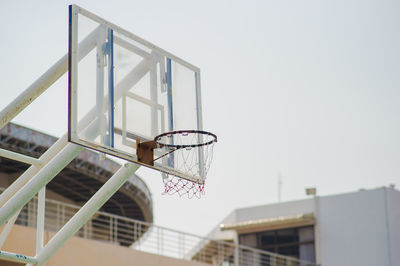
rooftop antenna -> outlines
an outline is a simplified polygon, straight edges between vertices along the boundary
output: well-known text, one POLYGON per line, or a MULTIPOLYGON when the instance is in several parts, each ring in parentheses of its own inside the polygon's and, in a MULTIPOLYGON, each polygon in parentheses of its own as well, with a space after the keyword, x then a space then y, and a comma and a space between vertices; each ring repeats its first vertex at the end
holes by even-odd
POLYGON ((278 202, 281 202, 281 197, 282 181, 282 177, 279 171, 278 173, 278 202))

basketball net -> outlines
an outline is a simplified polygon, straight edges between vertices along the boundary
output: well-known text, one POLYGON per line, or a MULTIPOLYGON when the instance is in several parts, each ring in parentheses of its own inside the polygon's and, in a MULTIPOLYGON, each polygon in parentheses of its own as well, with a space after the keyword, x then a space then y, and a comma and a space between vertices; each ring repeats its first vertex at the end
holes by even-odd
POLYGON ((215 135, 211 133, 203 131, 187 131, 177 131, 163 134, 155 138, 159 149, 163 155, 162 157, 163 163, 173 166, 178 172, 191 177, 192 180, 185 179, 177 175, 166 173, 162 173, 164 188, 163 194, 167 194, 171 195, 176 194, 190 198, 196 197, 199 198, 205 194, 205 180, 213 158, 213 148, 217 139, 215 135))

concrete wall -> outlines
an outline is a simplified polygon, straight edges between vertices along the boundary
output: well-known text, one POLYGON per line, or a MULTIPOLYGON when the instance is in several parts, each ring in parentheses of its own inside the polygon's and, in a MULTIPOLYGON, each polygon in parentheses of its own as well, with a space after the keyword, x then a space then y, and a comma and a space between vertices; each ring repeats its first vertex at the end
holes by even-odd
MULTIPOLYGON (((168 257, 155 255, 148 253, 133 250, 129 248, 102 242, 73 237, 47 262, 46 266, 89 266, 93 265, 100 266, 129 266, 135 265, 146 266, 204 266, 209 265, 203 263, 181 260, 168 257)), ((26 255, 34 256, 35 246, 35 229, 22 226, 15 225, 10 234, 2 249, 3 250, 26 255)), ((8 263, 0 260, 0 265, 8 266, 21 265, 23 264, 8 263)), ((46 243, 51 237, 53 233, 45 232, 45 239, 46 243)))
POLYGON ((396 201, 398 206, 400 192, 390 193, 386 193, 387 189, 382 188, 378 189, 346 194, 323 197, 320 198, 320 217, 319 221, 320 227, 320 253, 323 266, 352 266, 356 265, 371 266, 389 266, 400 265, 400 260, 398 260, 399 244, 400 239, 398 235, 399 228, 400 214, 396 207, 396 201), (392 249, 396 255, 392 254, 392 263, 389 257, 392 249), (397 236, 390 233, 390 231, 397 232, 397 236), (391 228, 387 227, 390 221, 391 228), (389 238, 393 244, 390 246, 389 238))

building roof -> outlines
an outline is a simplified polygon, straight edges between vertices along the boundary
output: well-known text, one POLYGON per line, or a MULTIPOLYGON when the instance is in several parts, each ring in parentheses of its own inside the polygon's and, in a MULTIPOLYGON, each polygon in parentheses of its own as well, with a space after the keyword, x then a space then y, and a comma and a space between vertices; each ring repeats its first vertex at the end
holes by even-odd
POLYGON ((306 214, 301 214, 289 216, 283 216, 265 219, 251 220, 243 222, 234 223, 226 224, 221 224, 220 227, 221 231, 231 230, 235 230, 241 233, 245 233, 262 231, 280 229, 295 227, 306 226, 314 224, 314 217, 313 213, 308 213, 306 214))

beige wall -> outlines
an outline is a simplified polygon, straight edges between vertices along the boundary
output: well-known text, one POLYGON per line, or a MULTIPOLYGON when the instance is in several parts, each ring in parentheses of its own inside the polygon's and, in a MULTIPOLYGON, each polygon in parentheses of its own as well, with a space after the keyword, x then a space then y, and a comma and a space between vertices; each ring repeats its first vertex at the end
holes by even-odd
MULTIPOLYGON (((145 266, 204 266, 209 264, 207 264, 176 259, 133 250, 129 248, 97 241, 73 237, 65 243, 63 247, 47 262, 46 266, 89 266, 93 265, 100 266, 104 265, 123 266, 127 265, 132 266, 136 265, 145 266)), ((15 225, 12 230, 2 250, 32 256, 34 256, 35 244, 35 229, 22 226, 15 225)), ((45 237, 45 243, 51 238, 52 233, 46 232, 45 237)), ((0 260, 0 265, 12 266, 21 264, 6 264, 6 262, 0 260)))

